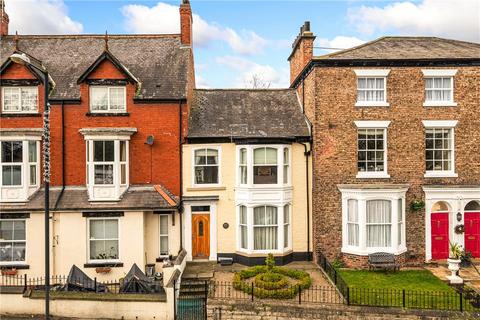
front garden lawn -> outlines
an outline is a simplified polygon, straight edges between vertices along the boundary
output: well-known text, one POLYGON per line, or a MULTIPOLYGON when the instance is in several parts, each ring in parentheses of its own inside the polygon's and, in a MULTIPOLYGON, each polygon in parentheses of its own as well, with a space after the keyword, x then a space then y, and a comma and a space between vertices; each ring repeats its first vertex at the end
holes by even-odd
MULTIPOLYGON (((409 270, 394 272, 340 269, 337 269, 340 275, 348 285, 350 303, 356 305, 362 305, 392 307, 399 307, 429 309, 460 310, 460 295, 452 288, 447 284, 436 277, 429 270, 409 270)), ((464 299, 461 300, 463 310, 471 310, 471 305, 464 299)))

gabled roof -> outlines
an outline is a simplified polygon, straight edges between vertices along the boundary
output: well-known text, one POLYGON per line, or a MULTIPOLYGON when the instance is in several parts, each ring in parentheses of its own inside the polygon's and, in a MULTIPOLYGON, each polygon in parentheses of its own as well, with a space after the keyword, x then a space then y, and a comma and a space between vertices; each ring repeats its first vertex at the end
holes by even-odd
POLYGON ((85 71, 79 78, 77 81, 77 84, 80 84, 85 81, 88 77, 101 63, 105 61, 109 61, 126 77, 129 82, 139 84, 139 82, 133 74, 111 53, 107 50, 105 50, 94 62, 92 65, 88 67, 85 71))
POLYGON ((313 60, 331 60, 354 59, 373 59, 377 60, 400 59, 480 59, 480 43, 477 43, 431 37, 385 36, 370 42, 348 49, 320 56, 314 57, 313 60))
MULTIPOLYGON (((36 67, 36 68, 32 67, 29 65, 26 66, 33 75, 42 83, 44 82, 44 78, 43 75, 38 69, 43 70, 41 69, 45 69, 41 61, 30 55, 24 52, 17 50, 16 50, 10 54, 0 67, 0 75, 11 65, 14 63, 10 57, 13 54, 19 54, 24 55, 30 60, 30 64, 36 67)), ((55 83, 51 77, 50 75, 49 77, 49 83, 53 84, 54 87, 55 83)))
POLYGON ((188 139, 191 140, 201 138, 213 139, 217 138, 238 139, 249 139, 253 138, 264 139, 285 139, 308 138, 310 133, 306 118, 303 113, 295 90, 291 89, 196 89, 194 94, 190 112, 188 139))
MULTIPOLYGON (((182 45, 179 35, 108 35, 108 50, 141 84, 141 89, 137 93, 136 99, 186 99, 188 73, 191 56, 190 47, 182 45)), ((105 50, 105 35, 51 35, 25 36, 19 35, 18 40, 18 49, 41 61, 51 75, 56 84, 55 91, 51 94, 51 99, 80 99, 80 91, 77 81, 80 77, 105 50)), ((16 50, 15 36, 4 36, 0 41, 0 65, 16 50)))

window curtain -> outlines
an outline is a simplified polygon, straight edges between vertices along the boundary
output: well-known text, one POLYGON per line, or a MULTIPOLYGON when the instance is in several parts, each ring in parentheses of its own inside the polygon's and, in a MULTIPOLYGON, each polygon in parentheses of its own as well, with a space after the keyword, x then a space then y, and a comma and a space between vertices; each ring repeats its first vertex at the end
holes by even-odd
POLYGON ((398 230, 398 245, 399 247, 402 243, 402 238, 403 220, 403 208, 402 199, 399 199, 398 202, 398 214, 397 212, 398 220, 398 226, 397 224, 398 230))
POLYGON ((358 201, 356 200, 352 199, 348 200, 348 216, 347 227, 348 245, 351 246, 358 246, 359 244, 359 236, 358 213, 358 201))
POLYGON ((367 247, 391 247, 391 206, 390 201, 384 200, 373 200, 367 201, 366 220, 366 231, 367 247))
POLYGON ((254 208, 254 250, 277 250, 277 233, 278 229, 277 220, 277 207, 264 206, 266 207, 260 207, 254 208))
POLYGON ((240 240, 241 248, 243 249, 247 249, 248 247, 248 239, 247 218, 247 208, 244 206, 240 206, 239 210, 240 212, 240 217, 239 221, 240 227, 240 234, 241 238, 240 240))

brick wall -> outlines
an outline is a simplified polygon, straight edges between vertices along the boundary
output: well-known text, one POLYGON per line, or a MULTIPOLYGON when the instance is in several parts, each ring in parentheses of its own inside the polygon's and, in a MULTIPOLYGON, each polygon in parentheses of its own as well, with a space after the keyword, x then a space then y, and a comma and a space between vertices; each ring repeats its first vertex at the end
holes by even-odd
MULTIPOLYGON (((390 107, 355 107, 356 95, 356 76, 352 68, 316 68, 315 77, 316 89, 308 92, 315 100, 315 112, 311 120, 314 124, 314 163, 313 206, 314 219, 313 228, 315 251, 322 250, 330 260, 340 256, 341 242, 341 194, 337 188, 337 184, 382 183, 410 184, 410 188, 406 195, 406 243, 409 251, 406 259, 408 263, 423 262, 425 254, 424 210, 417 212, 410 211, 409 205, 413 199, 424 199, 422 186, 430 184, 461 185, 478 184, 480 180, 480 118, 478 114, 480 103, 480 67, 459 67, 455 79, 454 99, 459 105, 455 107, 423 107, 424 95, 424 80, 421 68, 406 68, 392 67, 387 82, 387 99, 390 107), (388 130, 388 171, 391 179, 356 179, 357 169, 357 130, 354 120, 391 120, 388 130), (424 178, 425 168, 425 131, 421 120, 459 120, 455 130, 455 167, 459 178, 424 178)), ((359 265, 352 260, 352 265, 359 265)))

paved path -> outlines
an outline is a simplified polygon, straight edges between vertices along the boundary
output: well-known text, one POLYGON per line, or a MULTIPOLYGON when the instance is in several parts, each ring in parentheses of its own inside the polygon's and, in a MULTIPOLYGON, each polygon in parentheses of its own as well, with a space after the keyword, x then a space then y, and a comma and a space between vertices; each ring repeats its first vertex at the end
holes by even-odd
MULTIPOLYGON (((468 284, 476 289, 480 290, 480 274, 473 266, 466 268, 460 268, 460 277, 468 284)), ((451 275, 451 271, 449 270, 447 266, 442 264, 437 266, 425 266, 430 271, 437 277, 444 281, 449 281, 447 276, 451 275)), ((476 268, 480 271, 480 263, 476 262, 475 263, 476 268)))

